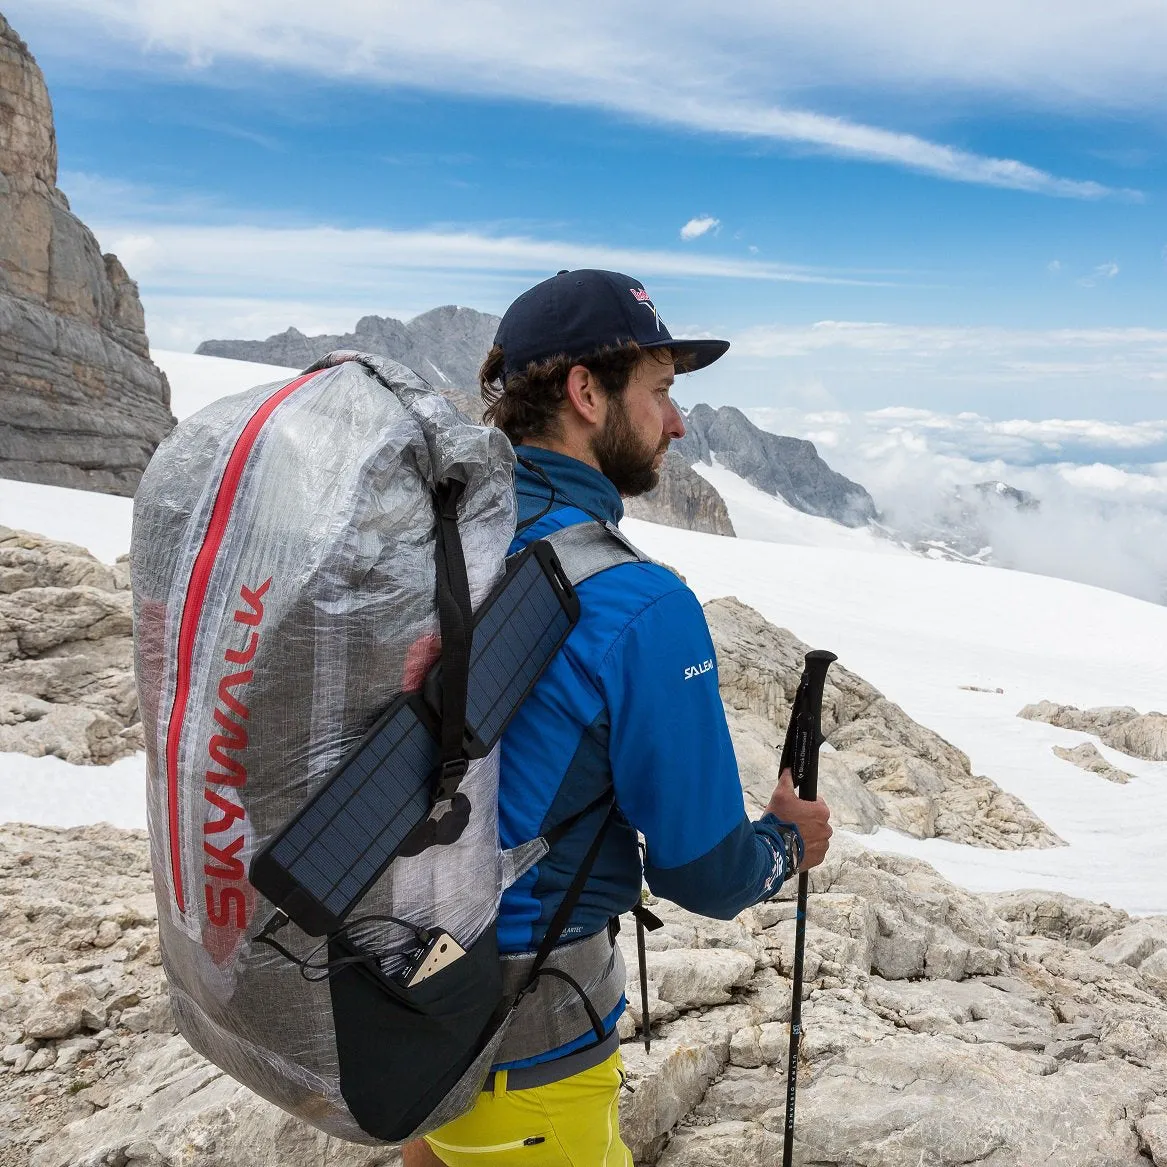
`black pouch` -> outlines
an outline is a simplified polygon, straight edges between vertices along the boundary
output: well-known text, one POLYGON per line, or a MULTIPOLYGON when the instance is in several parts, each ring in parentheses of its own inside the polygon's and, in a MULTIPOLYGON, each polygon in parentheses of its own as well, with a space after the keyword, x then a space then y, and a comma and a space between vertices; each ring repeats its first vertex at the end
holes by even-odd
MULTIPOLYGON (((408 1139, 452 1091, 497 1030, 506 1014, 495 924, 462 957, 410 989, 367 964, 348 964, 333 975, 330 982, 341 1093, 354 1118, 366 1133, 391 1143, 408 1139)), ((330 959, 334 961, 360 954, 352 944, 340 938, 330 943, 330 959)))

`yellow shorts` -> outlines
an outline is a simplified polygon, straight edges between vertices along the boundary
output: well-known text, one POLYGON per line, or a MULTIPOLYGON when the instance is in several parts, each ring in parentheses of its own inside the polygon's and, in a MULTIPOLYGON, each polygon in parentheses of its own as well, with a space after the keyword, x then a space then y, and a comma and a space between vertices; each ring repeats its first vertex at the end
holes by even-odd
POLYGON ((633 1159, 618 1132, 618 1105, 623 1066, 619 1049, 595 1067, 547 1085, 508 1092, 505 1071, 496 1072, 492 1091, 484 1091, 472 1111, 426 1136, 426 1140, 441 1162, 453 1167, 482 1164, 513 1164, 534 1167, 632 1167, 633 1159))

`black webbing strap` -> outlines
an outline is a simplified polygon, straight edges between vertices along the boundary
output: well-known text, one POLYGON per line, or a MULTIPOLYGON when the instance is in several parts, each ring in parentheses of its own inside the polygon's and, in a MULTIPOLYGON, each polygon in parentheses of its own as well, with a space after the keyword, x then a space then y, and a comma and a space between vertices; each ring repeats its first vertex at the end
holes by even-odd
MULTIPOLYGON (((573 988, 583 1003, 598 1042, 606 1039, 601 1019, 583 990, 575 980, 561 970, 543 967, 567 925, 581 895, 615 814, 616 807, 614 791, 608 791, 583 811, 571 818, 572 822, 578 821, 588 810, 607 803, 607 810, 591 844, 549 924, 535 956, 527 982, 518 996, 523 996, 534 989, 540 975, 550 975, 566 982, 573 988)), ((562 831, 558 828, 544 835, 561 836, 562 831)))
POLYGON ((613 800, 613 791, 609 788, 579 810, 569 815, 559 822, 555 827, 543 832, 541 836, 547 843, 549 849, 569 833, 578 823, 600 807, 609 805, 613 800))
POLYGON ((469 765, 464 750, 466 709, 473 614, 464 555, 457 520, 457 504, 465 489, 465 483, 447 477, 438 484, 436 495, 437 511, 437 535, 435 553, 437 603, 441 644, 441 710, 438 765, 434 787, 434 802, 453 798, 469 765))

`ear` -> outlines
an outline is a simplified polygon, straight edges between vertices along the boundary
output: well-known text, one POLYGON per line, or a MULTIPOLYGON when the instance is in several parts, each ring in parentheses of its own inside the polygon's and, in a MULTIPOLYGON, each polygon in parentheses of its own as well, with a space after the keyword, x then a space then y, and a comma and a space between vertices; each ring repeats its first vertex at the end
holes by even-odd
POLYGON ((606 395, 588 369, 581 365, 573 365, 569 371, 566 384, 566 398, 569 409, 576 416, 577 420, 589 426, 598 426, 602 424, 606 413, 606 395))

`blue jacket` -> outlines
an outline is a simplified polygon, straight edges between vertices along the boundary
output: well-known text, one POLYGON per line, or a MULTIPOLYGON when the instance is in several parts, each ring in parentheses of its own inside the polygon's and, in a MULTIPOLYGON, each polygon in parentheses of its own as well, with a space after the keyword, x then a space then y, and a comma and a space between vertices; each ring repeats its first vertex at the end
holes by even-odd
MULTIPOLYGON (((703 612, 691 590, 669 570, 652 564, 624 564, 580 584, 581 617, 564 646, 507 729, 503 740, 499 803, 503 847, 515 846, 558 824, 614 786, 619 812, 564 936, 565 941, 596 932, 637 901, 642 881, 636 830, 646 840, 645 876, 653 892, 701 915, 726 919, 775 892, 784 880, 782 838, 774 822, 749 823, 719 690, 715 653, 703 612)), ((584 463, 544 449, 520 446, 519 455, 542 468, 551 484, 521 465, 516 470, 520 524, 546 511, 515 538, 511 552, 557 529, 595 517, 617 522, 624 516, 621 498, 607 478, 584 463)), ((536 948, 602 817, 602 810, 578 823, 548 856, 504 894, 499 921, 500 946, 505 953, 536 948)))
MULTIPOLYGON (((694 912, 724 920, 776 892, 787 875, 783 840, 776 819, 752 823, 747 819, 737 767, 719 691, 715 652, 703 611, 692 591, 673 573, 658 565, 629 563, 612 568, 579 584, 580 620, 507 729, 502 742, 499 800, 501 845, 508 848, 540 835, 614 788, 617 812, 563 937, 564 942, 595 933, 638 901, 642 886, 638 832, 646 842, 644 873, 651 891, 694 912)), ((606 477, 586 464, 551 451, 520 445, 518 454, 541 468, 547 478, 516 466, 520 530, 510 552, 558 529, 596 517, 618 523, 624 514, 620 496, 606 477)), ((535 950, 606 813, 601 808, 582 818, 543 859, 502 895, 498 940, 503 953, 535 950)))

